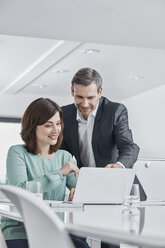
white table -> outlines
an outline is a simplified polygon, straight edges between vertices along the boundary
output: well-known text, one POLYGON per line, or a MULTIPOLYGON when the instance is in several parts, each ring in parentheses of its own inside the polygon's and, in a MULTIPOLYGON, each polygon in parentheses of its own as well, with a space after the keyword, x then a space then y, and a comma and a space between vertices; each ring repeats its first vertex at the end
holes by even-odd
MULTIPOLYGON (((66 227, 70 233, 97 238, 109 242, 113 240, 119 240, 123 243, 139 244, 143 244, 143 247, 154 247, 156 248, 161 247, 165 247, 165 203, 160 206, 154 204, 146 206, 139 206, 138 208, 134 208, 130 211, 125 207, 121 205, 86 205, 82 208, 51 208, 53 212, 55 212, 64 223, 65 223, 66 227)), ((10 204, 4 204, 0 203, 0 214, 10 218, 22 221, 22 219, 18 212, 16 211, 15 207, 10 204)))

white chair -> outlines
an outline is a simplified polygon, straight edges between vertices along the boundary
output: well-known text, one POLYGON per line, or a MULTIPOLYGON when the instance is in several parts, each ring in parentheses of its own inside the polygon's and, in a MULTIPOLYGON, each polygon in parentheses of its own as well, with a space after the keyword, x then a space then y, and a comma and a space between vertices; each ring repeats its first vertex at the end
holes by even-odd
POLYGON ((165 160, 153 160, 155 159, 147 160, 148 159, 144 160, 140 159, 135 163, 133 168, 135 169, 137 177, 142 185, 147 196, 147 200, 149 201, 156 200, 165 200, 164 190, 165 186, 165 182, 164 178, 165 172, 165 160))
POLYGON ((32 193, 18 187, 9 185, 0 185, 0 189, 13 203, 17 208, 21 215, 23 219, 27 234, 28 242, 30 248, 37 248, 54 247, 73 248, 74 246, 62 222, 51 210, 43 201, 32 194, 32 193))
POLYGON ((0 248, 7 248, 5 240, 2 233, 1 228, 0 230, 0 248))

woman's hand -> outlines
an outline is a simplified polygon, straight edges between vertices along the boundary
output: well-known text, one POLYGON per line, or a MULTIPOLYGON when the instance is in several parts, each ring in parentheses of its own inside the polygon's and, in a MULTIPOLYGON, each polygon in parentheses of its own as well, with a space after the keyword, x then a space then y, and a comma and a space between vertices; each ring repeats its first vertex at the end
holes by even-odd
POLYGON ((70 191, 69 198, 68 196, 68 201, 72 201, 74 196, 75 190, 75 188, 72 188, 70 191))
POLYGON ((74 164, 70 162, 67 163, 60 169, 63 176, 67 176, 71 173, 73 172, 75 177, 76 177, 79 172, 78 167, 74 164))

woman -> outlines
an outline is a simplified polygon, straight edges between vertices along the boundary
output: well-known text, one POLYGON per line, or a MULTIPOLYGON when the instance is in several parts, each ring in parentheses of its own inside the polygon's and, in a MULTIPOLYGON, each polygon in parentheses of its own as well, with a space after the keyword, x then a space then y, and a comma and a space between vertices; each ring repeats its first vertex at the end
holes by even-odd
MULTIPOLYGON (((69 200, 73 200, 74 190, 76 185, 78 170, 75 160, 72 158, 71 154, 63 150, 58 150, 61 144, 63 136, 62 132, 63 130, 63 126, 62 113, 60 107, 50 99, 40 98, 31 103, 26 110, 22 119, 22 127, 21 136, 25 144, 23 145, 15 145, 9 148, 7 159, 7 175, 9 184, 24 188, 27 181, 40 181, 42 185, 43 198, 47 200, 64 200, 66 185, 70 190, 70 195, 69 200)), ((2 218, 2 228, 7 244, 8 248, 28 248, 28 246, 25 229, 22 223, 5 218, 2 218)), ((76 247, 89 247, 86 243, 72 236, 72 239, 76 247)))

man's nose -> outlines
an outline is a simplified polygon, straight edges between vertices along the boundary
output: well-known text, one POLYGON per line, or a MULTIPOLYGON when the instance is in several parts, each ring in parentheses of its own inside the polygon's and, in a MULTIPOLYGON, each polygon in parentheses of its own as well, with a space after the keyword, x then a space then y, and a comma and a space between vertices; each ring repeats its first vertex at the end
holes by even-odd
POLYGON ((82 101, 82 105, 83 107, 87 107, 88 105, 88 99, 83 99, 82 101))

